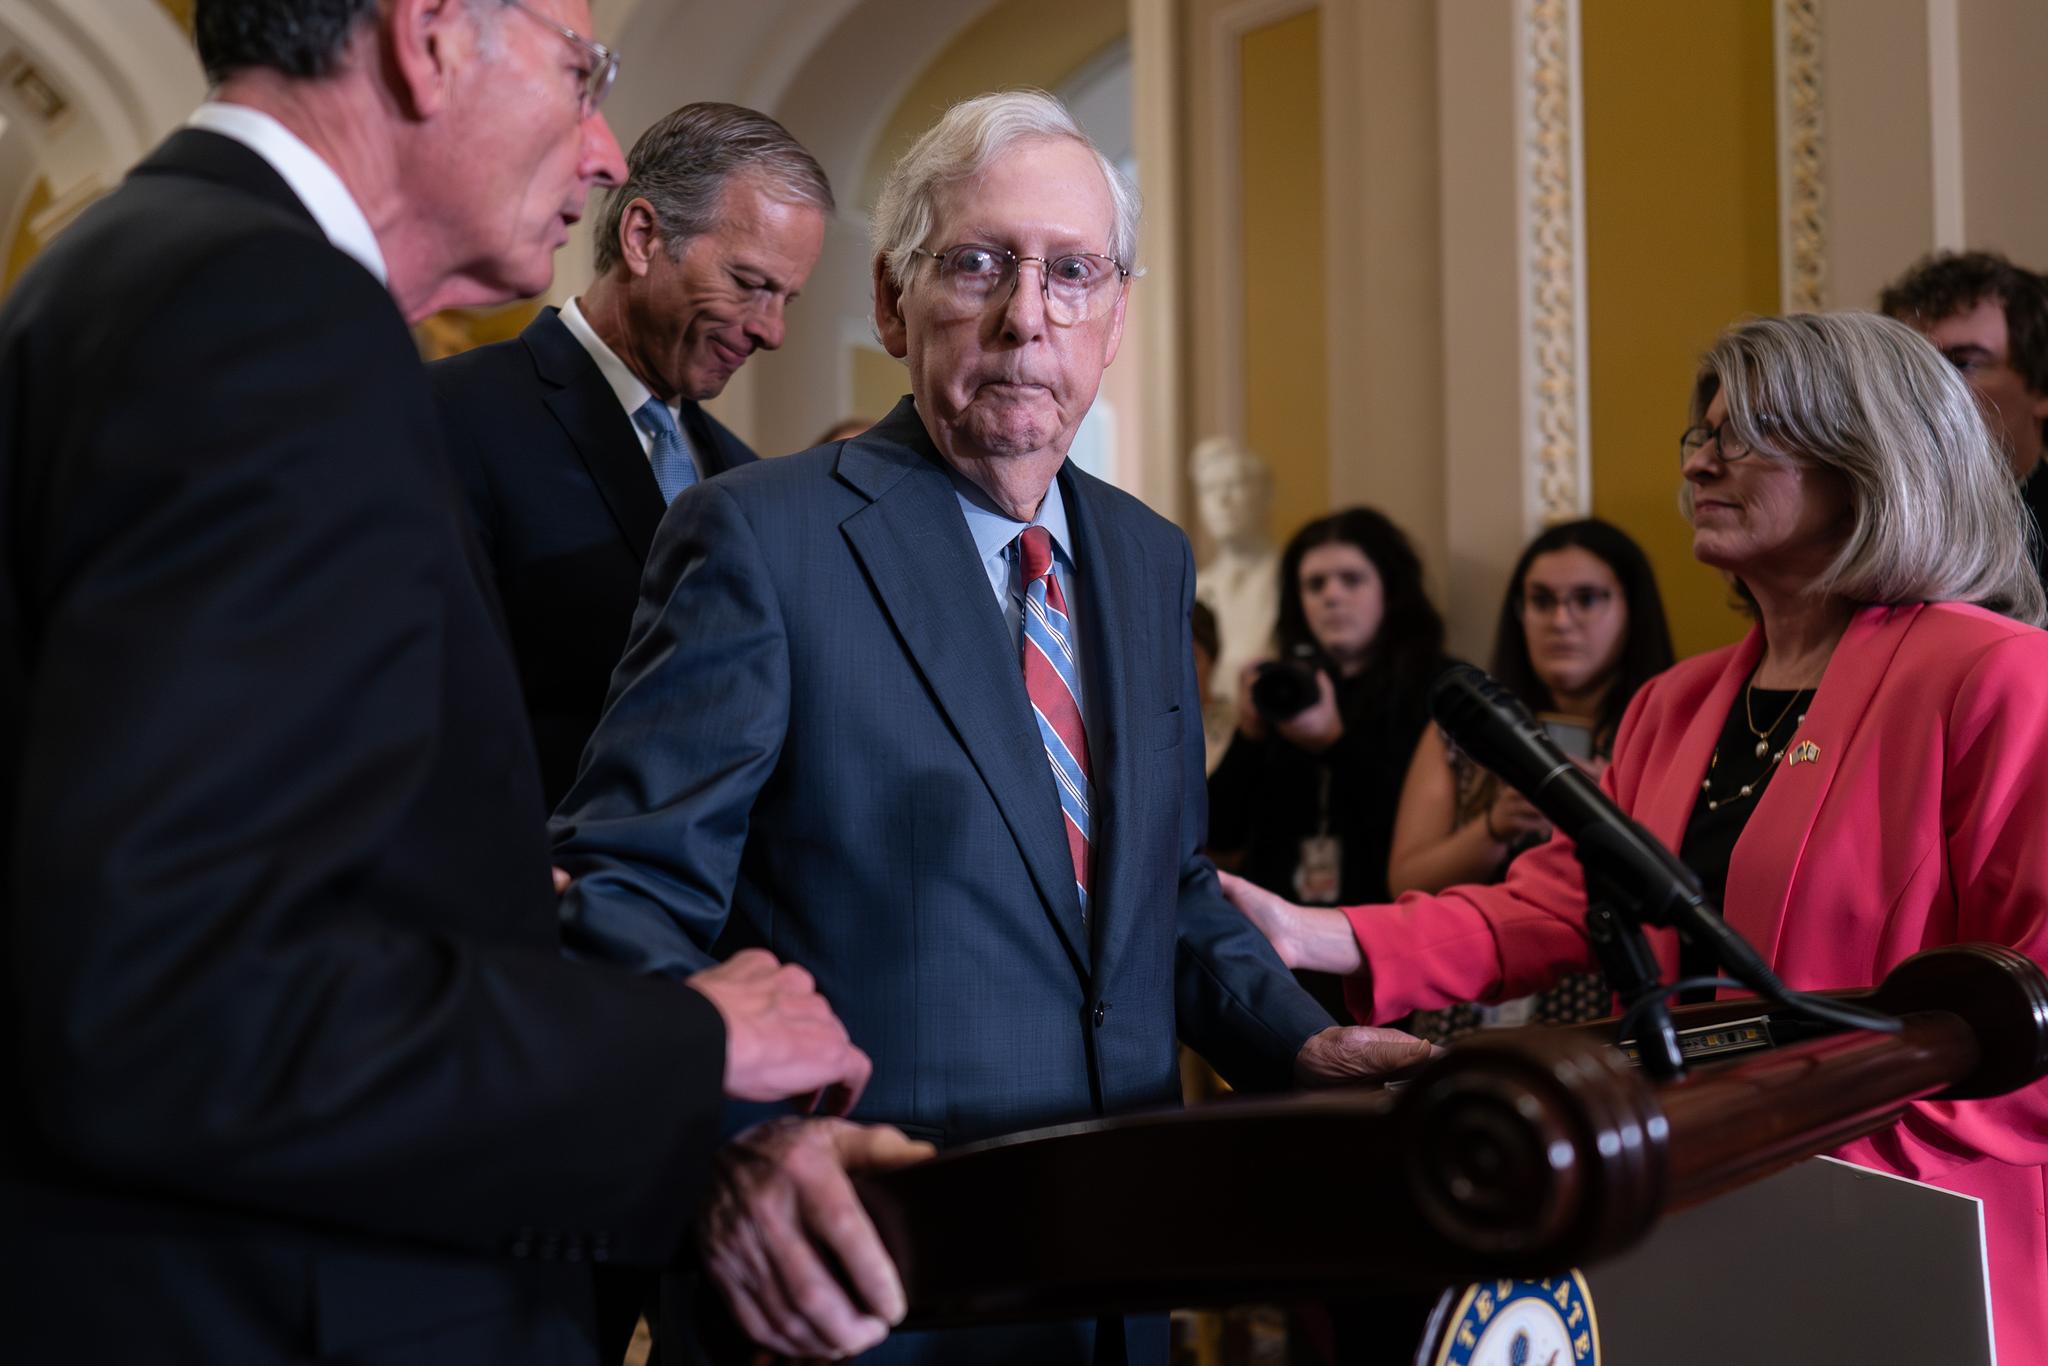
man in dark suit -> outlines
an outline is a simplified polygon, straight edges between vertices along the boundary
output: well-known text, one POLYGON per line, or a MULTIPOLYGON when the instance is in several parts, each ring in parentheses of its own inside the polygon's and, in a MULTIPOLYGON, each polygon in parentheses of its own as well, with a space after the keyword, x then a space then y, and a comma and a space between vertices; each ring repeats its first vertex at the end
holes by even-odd
MULTIPOLYGON (((861 1109, 942 1144, 1178 1101, 1176 1032, 1241 1087, 1275 1087, 1415 1060, 1427 1050, 1404 1035, 1337 1028, 1223 900, 1204 857, 1203 738, 1188 629, 1194 576, 1186 539, 1169 522, 1064 459, 1121 336, 1136 199, 1052 97, 1019 92, 958 105, 899 162, 876 207, 875 315, 881 341, 909 365, 911 396, 864 436, 734 471, 679 498, 658 534, 633 635, 583 772, 557 815, 556 860, 577 875, 563 909, 573 945, 652 974, 682 974, 703 964, 733 912, 749 934, 812 971, 877 1067, 861 1109)), ((1164 1361, 1164 1321, 1110 1321, 904 1336, 880 1349, 892 1361, 1164 1361)), ((773 1288, 714 1262, 713 1271, 757 1338, 790 1352, 801 1347, 773 1288)))
POLYGON ((2048 585, 2048 341, 2048 279, 1993 252, 1973 251, 1929 255, 1884 289, 1879 303, 1883 312, 1916 328, 1938 347, 1970 384, 1995 434, 2001 439, 2037 533, 2035 556, 2044 584, 2048 585))
POLYGON ((604 702, 611 673, 623 648, 649 547, 668 500, 687 485, 755 459, 754 453, 699 405, 717 395, 753 351, 782 345, 785 311, 818 261, 832 195, 819 165, 777 122, 727 103, 685 105, 650 128, 633 146, 625 182, 610 193, 597 223, 596 281, 559 311, 547 309, 519 336, 430 366, 454 457, 501 595, 551 807, 567 791, 604 702))
MULTIPOLYGON (((686 1245, 729 1095, 758 1102, 865 1077, 866 1064, 802 971, 751 953, 679 987, 567 961, 560 954, 536 769, 483 571, 465 547, 464 518, 405 318, 540 290, 589 186, 625 170, 597 107, 614 63, 588 38, 585 1, 200 0, 195 25, 215 97, 32 265, 0 312, 0 807, 6 850, 0 885, 0 1333, 8 1360, 158 1362, 591 1362, 590 1264, 664 1265, 686 1245)), ((828 1160, 796 1174, 837 1213, 853 1207, 839 1164, 910 1155, 902 1138, 826 1120, 779 1141, 828 1160)), ((871 1234, 842 1245, 866 1276, 888 1266, 871 1234)))

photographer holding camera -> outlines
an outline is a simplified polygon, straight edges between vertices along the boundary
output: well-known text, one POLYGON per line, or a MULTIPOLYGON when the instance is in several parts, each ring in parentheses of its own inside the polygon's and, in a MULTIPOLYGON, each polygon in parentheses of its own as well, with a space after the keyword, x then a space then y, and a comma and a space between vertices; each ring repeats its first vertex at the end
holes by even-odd
MULTIPOLYGON (((1274 658, 1249 667, 1240 696, 1237 732, 1210 780, 1210 849, 1219 861, 1259 885, 1309 904, 1355 904, 1355 898, 1385 898, 1391 831, 1408 762, 1426 723, 1428 682, 1444 663, 1442 621, 1423 591, 1421 566, 1405 534, 1377 510, 1356 507, 1312 522, 1293 537, 1282 555, 1274 658)), ((1332 983, 1308 981, 1329 1005, 1342 1000, 1332 983)))

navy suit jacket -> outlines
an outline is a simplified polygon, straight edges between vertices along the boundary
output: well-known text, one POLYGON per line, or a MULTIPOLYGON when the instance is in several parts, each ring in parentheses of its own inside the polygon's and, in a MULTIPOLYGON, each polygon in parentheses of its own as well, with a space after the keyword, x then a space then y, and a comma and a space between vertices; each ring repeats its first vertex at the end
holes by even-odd
MULTIPOLYGON (((551 809, 567 791, 603 704, 611 674, 625 645, 644 564, 666 507, 634 427, 597 365, 553 309, 547 308, 515 338, 475 349, 427 367, 446 429, 448 447, 500 595, 541 766, 544 798, 551 809)), ((694 402, 682 403, 682 424, 705 478, 756 459, 754 451, 694 402)))
MULTIPOLYGON (((1179 1102, 1176 1032, 1240 1087, 1284 1087, 1302 1043, 1332 1022, 1282 966, 1263 937, 1223 900, 1206 858, 1203 744, 1188 625, 1194 574, 1185 537, 1138 501, 1067 464, 1060 473, 1076 562, 1096 797, 1093 914, 1084 926, 1054 784, 1022 682, 1018 655, 959 507, 953 484, 909 399, 863 436, 731 472, 680 495, 660 528, 625 656, 578 782, 556 816, 556 860, 576 877, 563 909, 571 948, 655 974, 680 975, 708 963, 732 913, 748 938, 809 969, 876 1069, 857 1113, 947 1145, 1034 1126, 1179 1102)), ((1022 1360, 1085 1359, 1085 1338, 1072 1346, 1014 1341, 1022 1360)), ((965 1359, 952 1343, 934 1359, 965 1359)))
POLYGON ((706 964, 733 911, 769 949, 808 968, 877 1067, 860 1113, 948 1142, 1177 1100, 1176 1030, 1239 1086, 1284 1087, 1301 1043, 1331 1022, 1221 894, 1204 855, 1206 800, 1188 621, 1193 575, 1186 538, 1138 501, 1067 464, 1060 473, 1074 539, 1096 788, 1093 919, 1084 927, 1056 795, 1013 645, 945 469, 909 399, 864 436, 737 470, 682 494, 661 526, 629 644, 583 773, 556 817, 556 860, 576 877, 563 909, 570 946, 651 974, 682 975, 706 964))
POLYGON ((0 310, 0 968, 0 1326, 11 1361, 568 1363, 593 1360, 590 1263, 663 1265, 680 1250, 722 1120, 723 1022, 698 993, 562 961, 535 767, 488 585, 482 583, 416 351, 388 292, 326 238, 277 173, 244 146, 207 131, 179 131, 37 260, 0 310))

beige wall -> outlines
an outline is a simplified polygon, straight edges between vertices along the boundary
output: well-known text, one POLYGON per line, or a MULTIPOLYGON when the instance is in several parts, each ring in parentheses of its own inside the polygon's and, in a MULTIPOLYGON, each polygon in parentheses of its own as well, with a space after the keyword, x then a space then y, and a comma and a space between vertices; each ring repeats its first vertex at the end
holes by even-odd
POLYGON ((1829 300, 1838 307, 1871 307, 1882 285, 1931 248, 1992 247, 2033 268, 2048 268, 2048 106, 2041 93, 2048 56, 2048 5, 2039 0, 1857 0, 1853 8, 1838 4, 1824 9, 1829 300))
POLYGON ((1521 379, 1525 325, 1520 270, 1523 234, 1517 185, 1523 139, 1516 101, 1516 71, 1523 58, 1512 0, 1491 0, 1462 12, 1463 22, 1438 24, 1436 58, 1440 182, 1442 463, 1444 609, 1454 652, 1481 661, 1490 655, 1492 621, 1510 566, 1526 535, 1521 379))
POLYGON ((2048 3, 2043 0, 1961 0, 1959 8, 1963 161, 1963 231, 1969 245, 2001 249, 2034 268, 2048 270, 2048 89, 2048 3))
POLYGON ((1826 297, 1832 307, 1871 307, 1882 284, 1938 241, 1935 145, 1939 122, 1931 113, 1935 90, 1931 65, 1929 0, 1858 0, 1856 21, 1827 23, 1824 50, 1828 286, 1826 297))
MULTIPOLYGON (((1242 0, 1187 0, 1176 7, 1180 25, 1177 59, 1177 116, 1170 131, 1171 143, 1140 151, 1174 159, 1181 192, 1170 224, 1154 222, 1178 234, 1183 272, 1175 283, 1181 292, 1183 360, 1178 386, 1183 442, 1188 448, 1213 433, 1243 435, 1243 395, 1236 340, 1243 326, 1241 295, 1230 283, 1239 253, 1234 238, 1241 225, 1241 211, 1232 185, 1240 144, 1236 117, 1228 112, 1238 98, 1236 79, 1223 64, 1222 46, 1236 39, 1222 30, 1225 14, 1244 8, 1242 0)), ((1198 560, 1205 551, 1191 514, 1182 523, 1195 535, 1198 560)), ((1185 451, 1177 453, 1181 480, 1185 481, 1185 451)))
POLYGON ((1183 301, 1185 444, 1217 432, 1242 436, 1272 462, 1281 483, 1271 522, 1278 538, 1331 508, 1363 502, 1380 506, 1410 528, 1435 572, 1443 547, 1441 346, 1434 4, 1429 0, 1389 0, 1369 6, 1257 0, 1195 0, 1182 8, 1176 160, 1183 179, 1175 227, 1188 261, 1183 301))
POLYGON ((1274 33, 1303 33, 1309 16, 1298 6, 1240 1, 1190 4, 1183 46, 1182 233, 1191 264, 1187 284, 1186 438, 1232 430, 1268 452, 1283 480, 1273 520, 1278 537, 1330 509, 1362 503, 1380 507, 1408 530, 1424 560, 1431 591, 1451 619, 1458 648, 1480 653, 1499 575, 1486 567, 1521 536, 1515 374, 1514 124, 1510 5, 1486 0, 1463 11, 1491 22, 1440 26, 1434 0, 1316 6, 1316 71, 1303 71, 1290 121, 1259 120, 1249 87, 1223 88, 1231 68, 1274 33), (1289 269, 1260 286, 1272 316, 1291 315, 1292 332, 1270 343, 1258 336, 1258 308, 1233 287, 1251 239, 1254 189, 1265 167, 1280 165, 1299 181, 1309 177, 1299 161, 1313 149, 1323 164, 1296 200, 1301 211, 1321 201, 1320 250, 1307 232, 1289 269), (1462 370, 1466 384, 1453 397, 1446 356, 1494 353, 1495 360, 1462 370), (1294 408, 1292 431, 1276 437, 1275 396, 1294 408), (1321 342, 1319 383, 1294 372, 1321 342), (1240 210, 1246 235, 1234 242, 1225 228, 1240 210), (1320 449, 1309 412, 1314 403, 1321 409, 1320 449))
POLYGON ((1327 296, 1328 502, 1334 508, 1366 503, 1380 508, 1408 530, 1427 567, 1432 594, 1442 606, 1449 591, 1446 477, 1441 186, 1437 67, 1438 7, 1433 0, 1377 0, 1370 5, 1334 4, 1323 10, 1324 190, 1327 254, 1321 277, 1327 296))

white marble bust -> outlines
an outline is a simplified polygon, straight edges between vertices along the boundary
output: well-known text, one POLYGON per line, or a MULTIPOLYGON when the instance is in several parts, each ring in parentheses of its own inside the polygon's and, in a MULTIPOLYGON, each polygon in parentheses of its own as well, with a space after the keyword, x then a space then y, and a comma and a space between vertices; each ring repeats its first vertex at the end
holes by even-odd
POLYGON ((1267 466, 1258 456, 1232 437, 1205 438, 1192 452, 1190 464, 1200 522, 1212 546, 1210 557, 1197 568, 1196 596, 1217 618, 1219 645, 1213 685, 1221 700, 1233 705, 1244 665, 1269 656, 1278 603, 1278 553, 1266 528, 1273 484, 1267 466))

